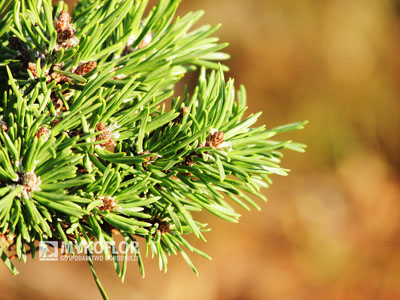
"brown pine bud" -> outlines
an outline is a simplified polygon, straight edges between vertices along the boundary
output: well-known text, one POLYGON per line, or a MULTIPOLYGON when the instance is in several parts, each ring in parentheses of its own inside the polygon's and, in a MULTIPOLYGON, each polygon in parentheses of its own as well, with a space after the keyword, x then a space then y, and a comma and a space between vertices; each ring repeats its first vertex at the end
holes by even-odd
POLYGON ((102 211, 106 211, 107 210, 111 211, 115 209, 117 205, 114 199, 115 198, 113 198, 109 196, 103 196, 98 199, 103 201, 103 205, 98 208, 102 211))
POLYGON ((185 165, 189 166, 190 167, 191 167, 196 163, 190 159, 188 159, 185 161, 185 165))
POLYGON ((139 155, 146 155, 151 154, 151 152, 147 150, 142 151, 144 152, 139 153, 139 155))
POLYGON ((99 144, 100 146, 105 147, 105 149, 111 152, 114 152, 115 148, 116 145, 114 140, 112 138, 112 134, 110 129, 105 126, 106 125, 102 123, 98 123, 96 126, 96 131, 99 132, 103 132, 96 136, 96 141, 104 141, 103 143, 99 144))
POLYGON ((105 124, 104 124, 100 122, 98 123, 97 123, 96 127, 96 131, 102 131, 106 128, 105 124))
POLYGON ((69 28, 70 26, 71 18, 68 12, 64 10, 62 10, 59 15, 56 22, 56 27, 58 32, 62 32, 69 28))
POLYGON ((189 113, 190 112, 190 108, 185 106, 183 106, 182 109, 182 114, 183 116, 189 113))
POLYGON ((212 131, 214 132, 210 132, 210 134, 206 141, 206 142, 205 146, 208 147, 218 148, 225 140, 224 139, 224 135, 222 131, 212 131))
POLYGON ((3 121, 3 116, 0 116, 0 126, 1 130, 5 131, 5 133, 8 129, 7 123, 3 121))
POLYGON ((36 66, 36 64, 31 62, 28 63, 28 68, 30 72, 31 72, 35 79, 39 78, 38 77, 36 66))
POLYGON ((69 40, 74 37, 75 33, 75 29, 71 27, 68 27, 67 29, 63 31, 58 33, 57 42, 60 44, 68 40, 69 40))
POLYGON ((39 139, 43 137, 46 139, 48 139, 49 133, 50 132, 49 128, 45 127, 41 127, 36 133, 36 137, 39 139))
MULTIPOLYGON (((150 156, 143 158, 146 160, 144 164, 146 166, 153 160, 157 159, 157 156, 150 156)), ((147 155, 151 154, 151 152, 147 150, 144 151, 138 154, 141 155, 147 155)))
MULTIPOLYGON (((96 131, 99 132, 103 132, 96 136, 96 140, 99 141, 105 141, 107 142, 111 137, 111 133, 109 129, 102 123, 98 123, 96 126, 96 131)), ((105 144, 100 144, 103 146, 106 144, 104 143, 105 144)))
POLYGON ((40 179, 35 173, 31 172, 32 173, 24 173, 22 177, 23 191, 25 193, 29 195, 31 192, 39 189, 39 186, 41 182, 40 179))
POLYGON ((109 138, 105 144, 103 144, 106 150, 108 150, 110 152, 114 152, 116 144, 115 145, 115 141, 110 138, 109 138))
POLYGON ((88 73, 94 69, 95 67, 96 69, 97 63, 94 61, 88 61, 90 62, 84 63, 78 66, 74 72, 76 74, 82 76, 88 73))
POLYGON ((158 229, 162 235, 164 233, 169 233, 171 229, 170 223, 166 221, 162 221, 159 224, 158 229))

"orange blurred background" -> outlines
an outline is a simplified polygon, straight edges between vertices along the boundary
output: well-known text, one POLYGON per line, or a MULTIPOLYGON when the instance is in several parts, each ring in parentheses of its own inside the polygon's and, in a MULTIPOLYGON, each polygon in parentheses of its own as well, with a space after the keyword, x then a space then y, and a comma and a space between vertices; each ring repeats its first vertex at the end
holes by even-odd
MULTIPOLYGON (((111 299, 216 300, 275 300, 360 299, 389 300, 400 299, 400 94, 400 55, 400 2, 393 0, 368 1, 364 0, 254 0, 240 1, 184 0, 178 13, 201 9, 207 11, 200 23, 224 24, 216 35, 231 44, 227 50, 232 56, 229 75, 247 86, 250 112, 264 111, 261 123, 273 126, 308 119, 310 123, 303 132, 290 133, 284 137, 308 144, 308 151, 304 154, 287 152, 283 165, 293 170, 289 177, 275 177, 274 185, 264 192, 270 201, 262 206, 262 212, 240 210, 243 215, 239 224, 229 224, 207 214, 199 215, 200 219, 209 223, 213 230, 205 235, 209 242, 191 241, 214 258, 211 263, 195 255, 191 256, 200 273, 197 278, 181 257, 171 257, 166 275, 158 271, 157 260, 146 259, 146 279, 141 279, 136 263, 130 263, 125 284, 121 284, 110 263, 97 263, 98 273, 111 299)), ((43 262, 36 260, 26 264, 16 263, 21 274, 14 278, 4 267, 0 267, 0 299, 100 299, 87 263, 43 262)))

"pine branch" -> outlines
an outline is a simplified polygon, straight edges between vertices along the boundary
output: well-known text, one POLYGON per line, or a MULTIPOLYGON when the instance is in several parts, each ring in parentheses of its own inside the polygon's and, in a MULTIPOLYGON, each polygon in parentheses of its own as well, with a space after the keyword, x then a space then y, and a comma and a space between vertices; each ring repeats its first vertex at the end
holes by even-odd
MULTIPOLYGON (((246 116, 246 92, 242 85, 236 93, 233 80, 224 81, 224 72, 229 68, 219 63, 230 56, 220 51, 227 46, 211 36, 220 26, 207 26, 191 29, 203 12, 189 13, 181 18, 173 17, 180 1, 162 0, 145 16, 147 1, 80 1, 70 18, 62 1, 53 7, 50 0, 36 1, 0 1, 0 146, 0 233, 6 245, 0 254, 6 266, 16 275, 16 270, 7 254, 13 246, 17 260, 26 261, 26 254, 35 255, 39 241, 54 240, 67 242, 100 242, 104 256, 111 257, 106 242, 112 242, 117 234, 122 235, 129 246, 135 244, 138 238, 146 243, 146 255, 158 256, 160 268, 167 271, 167 256, 180 253, 186 262, 197 272, 185 250, 210 258, 189 244, 183 236, 191 233, 205 241, 203 234, 208 226, 195 220, 192 213, 205 210, 227 221, 238 222, 240 215, 233 208, 232 201, 247 209, 260 207, 249 194, 265 200, 260 190, 269 186, 273 174, 285 176, 289 170, 280 167, 283 148, 303 152, 305 145, 270 139, 282 132, 302 129, 306 121, 275 128, 253 127, 260 114, 246 116), (181 97, 174 97, 174 86, 187 73, 197 69, 201 70, 196 88, 181 97), (165 108, 168 99, 172 99, 170 110, 165 108)), ((123 279, 126 273, 127 258, 120 264, 112 253, 116 273, 123 279)), ((90 256, 90 266, 104 298, 105 294, 99 282, 90 256)), ((142 257, 138 251, 139 268, 144 277, 142 257)))

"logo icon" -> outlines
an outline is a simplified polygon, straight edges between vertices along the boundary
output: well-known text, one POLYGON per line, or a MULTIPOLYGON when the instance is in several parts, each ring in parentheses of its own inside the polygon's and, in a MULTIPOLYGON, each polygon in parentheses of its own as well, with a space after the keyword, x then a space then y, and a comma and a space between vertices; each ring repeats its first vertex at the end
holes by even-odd
POLYGON ((40 241, 39 244, 39 260, 42 261, 54 261, 58 260, 58 242, 56 241, 40 241))

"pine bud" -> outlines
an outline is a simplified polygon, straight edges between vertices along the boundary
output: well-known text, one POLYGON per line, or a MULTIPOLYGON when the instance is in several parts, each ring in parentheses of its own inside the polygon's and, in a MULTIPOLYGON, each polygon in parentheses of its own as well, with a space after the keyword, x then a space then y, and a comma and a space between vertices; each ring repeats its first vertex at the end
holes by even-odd
POLYGON ((105 124, 104 124, 100 122, 96 125, 96 131, 102 131, 106 128, 105 124))
POLYGON ((70 27, 71 18, 68 12, 64 10, 62 10, 56 21, 56 27, 58 32, 62 32, 66 30, 70 27))
POLYGON ((58 33, 57 42, 60 44, 64 42, 73 38, 75 34, 75 29, 71 27, 70 27, 65 30, 61 32, 58 33))
POLYGON ((103 132, 96 136, 96 141, 104 141, 103 143, 99 144, 99 145, 103 147, 107 150, 111 152, 114 152, 116 144, 112 137, 113 137, 110 129, 105 126, 106 125, 102 123, 98 123, 96 126, 96 131, 99 132, 103 132))
POLYGON ((36 190, 40 190, 39 185, 41 184, 41 180, 40 179, 36 174, 32 172, 28 173, 25 172, 22 177, 23 192, 25 195, 29 195, 32 192, 36 190))
POLYGON ((183 106, 182 109, 182 114, 183 116, 189 113, 190 112, 190 108, 185 106, 183 106))
MULTIPOLYGON (((143 158, 146 160, 144 164, 144 166, 146 166, 153 160, 157 159, 158 156, 156 155, 154 156, 150 156, 143 158)), ((147 155, 151 154, 151 152, 147 150, 145 150, 140 153, 138 154, 141 155, 147 155)))
POLYGON ((99 132, 103 132, 96 136, 96 140, 99 141, 105 141, 105 143, 101 144, 101 146, 105 146, 105 144, 111 137, 111 133, 109 129, 102 123, 98 123, 96 126, 96 131, 99 132))
POLYGON ((78 66, 74 72, 76 74, 81 76, 85 75, 91 71, 96 68, 97 64, 95 61, 90 61, 86 63, 84 63, 78 66))
POLYGON ((209 137, 207 138, 205 146, 208 147, 218 148, 225 140, 224 139, 224 135, 222 131, 211 130, 209 137))
POLYGON ((36 66, 36 64, 31 62, 28 63, 28 68, 30 72, 31 72, 35 79, 39 78, 38 77, 36 66))
POLYGON ((158 229, 162 235, 164 233, 169 233, 171 228, 169 227, 171 227, 169 222, 165 221, 161 221, 159 224, 158 229))
POLYGON ((98 199, 103 201, 103 205, 98 208, 102 211, 107 211, 105 210, 112 211, 117 207, 117 205, 113 197, 107 196, 103 196, 98 199))
POLYGON ((36 133, 36 137, 39 139, 43 137, 44 140, 46 141, 48 139, 50 131, 49 128, 45 127, 41 127, 36 133))
POLYGON ((3 117, 1 115, 0 118, 0 125, 1 131, 2 129, 5 133, 8 129, 7 123, 3 121, 3 117))
POLYGON ((185 161, 185 165, 189 166, 190 167, 191 167, 196 163, 190 159, 186 159, 185 161))
POLYGON ((116 144, 115 145, 115 141, 110 138, 111 139, 108 139, 106 143, 104 145, 105 149, 109 151, 110 152, 114 152, 116 144))

